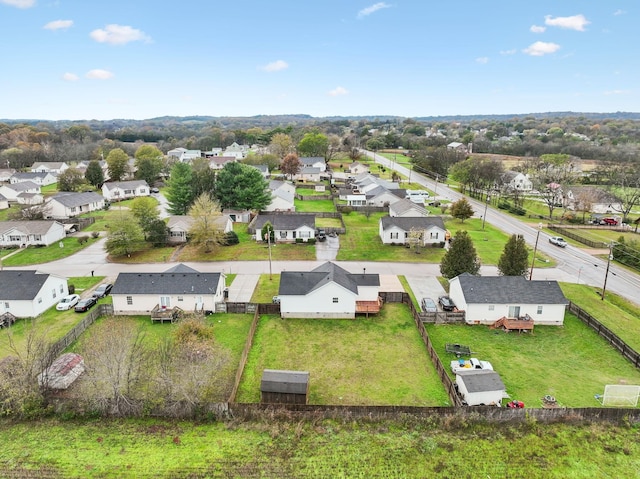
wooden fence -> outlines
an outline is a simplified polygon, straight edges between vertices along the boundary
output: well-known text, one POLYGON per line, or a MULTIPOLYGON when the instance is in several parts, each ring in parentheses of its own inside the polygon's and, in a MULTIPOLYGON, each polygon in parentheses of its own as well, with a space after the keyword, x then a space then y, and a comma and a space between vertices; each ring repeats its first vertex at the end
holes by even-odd
POLYGON ((636 351, 609 329, 588 313, 575 304, 570 302, 568 308, 570 312, 574 314, 583 322, 593 329, 598 335, 602 337, 614 348, 618 351, 636 367, 640 369, 640 354, 636 351))
POLYGON ((50 351, 51 357, 54 358, 58 356, 72 343, 92 324, 102 315, 109 315, 113 314, 113 306, 110 304, 101 304, 92 310, 75 326, 62 338, 53 344, 50 351))
MULTIPOLYGON (((256 308, 253 319, 240 360, 236 374, 233 387, 228 402, 232 404, 235 400, 241 379, 243 374, 247 359, 253 343, 255 333, 260 316, 260 308, 256 308)), ((278 306, 278 310, 280 305, 273 305, 278 306)))
POLYGON ((609 248, 609 244, 599 241, 593 241, 588 239, 571 230, 573 229, 550 224, 548 227, 549 229, 574 240, 593 248, 609 248))

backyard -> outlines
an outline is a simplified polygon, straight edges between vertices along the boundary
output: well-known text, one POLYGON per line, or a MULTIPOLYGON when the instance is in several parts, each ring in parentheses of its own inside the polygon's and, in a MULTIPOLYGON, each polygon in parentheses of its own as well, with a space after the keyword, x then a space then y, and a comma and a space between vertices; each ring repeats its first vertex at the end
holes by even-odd
POLYGON ((449 403, 448 397, 432 365, 428 354, 407 307, 398 303, 385 305, 379 316, 352 320, 338 319, 291 319, 283 320, 278 316, 265 315, 260 319, 238 393, 237 402, 259 402, 261 377, 263 369, 309 370, 311 379, 309 404, 384 405, 443 406, 449 403))

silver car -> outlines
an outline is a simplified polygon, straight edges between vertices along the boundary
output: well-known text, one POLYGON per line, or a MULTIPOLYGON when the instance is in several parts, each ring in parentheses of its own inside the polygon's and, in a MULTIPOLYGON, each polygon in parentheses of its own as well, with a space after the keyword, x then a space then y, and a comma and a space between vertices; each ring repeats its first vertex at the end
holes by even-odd
POLYGON ((424 313, 425 312, 433 313, 438 311, 437 306, 434 300, 430 298, 423 298, 421 302, 421 306, 424 313))

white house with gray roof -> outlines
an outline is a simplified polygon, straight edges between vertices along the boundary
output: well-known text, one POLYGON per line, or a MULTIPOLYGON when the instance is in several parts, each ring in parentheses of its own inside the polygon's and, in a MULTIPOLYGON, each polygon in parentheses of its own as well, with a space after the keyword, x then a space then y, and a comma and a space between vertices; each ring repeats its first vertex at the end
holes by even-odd
POLYGON ((13 184, 4 184, 0 186, 0 193, 10 202, 18 202, 18 197, 21 193, 40 194, 41 190, 40 186, 35 183, 31 181, 26 181, 13 184))
POLYGON ((57 175, 65 171, 69 168, 68 164, 64 162, 36 162, 32 165, 31 170, 33 172, 46 172, 54 174, 52 175, 57 175))
POLYGON ((57 182, 57 178, 55 175, 48 172, 18 172, 11 176, 9 180, 11 184, 19 183, 27 181, 30 181, 40 186, 46 186, 57 182))
POLYGON ((104 197, 94 192, 83 192, 79 193, 71 192, 62 192, 48 199, 46 204, 48 205, 47 216, 56 219, 61 219, 73 217, 83 214, 103 209, 105 205, 104 197))
POLYGON ((33 221, 6 221, 0 222, 0 247, 44 246, 48 246, 65 238, 65 230, 63 225, 56 221, 37 220, 33 221))
POLYGON ((36 317, 59 302, 64 297, 68 295, 67 279, 51 274, 41 274, 34 270, 22 270, 18 271, 8 270, 0 270, 0 315, 8 313, 18 318, 36 317))
POLYGON ((521 276, 474 276, 468 273, 464 273, 450 280, 450 291, 449 295, 459 310, 464 310, 466 314, 466 323, 471 324, 492 324, 503 317, 512 318, 530 317, 536 325, 562 325, 564 321, 565 311, 568 302, 556 281, 544 280, 537 280, 529 281, 521 276))
POLYGON ((378 274, 369 274, 361 273, 353 274, 331 262, 328 262, 310 271, 285 271, 281 273, 278 297, 280 301, 281 317, 286 318, 353 318, 358 314, 378 313, 381 306, 379 295, 380 280, 378 274))
POLYGON ((150 195, 150 189, 148 183, 144 180, 133 180, 129 181, 109 182, 103 183, 102 190, 104 198, 110 201, 120 201, 128 199, 150 195))
POLYGON ((256 241, 263 241, 261 235, 261 231, 264 225, 268 222, 273 226, 275 242, 294 242, 299 239, 306 243, 309 239, 315 238, 315 215, 311 214, 261 214, 256 216, 249 226, 250 232, 255 232, 256 241))
POLYGON ((299 159, 301 164, 303 168, 306 167, 318 168, 320 172, 326 172, 326 163, 324 157, 300 157, 299 159))
POLYGON ((394 217, 424 217, 429 216, 429 212, 422 206, 411 201, 407 199, 401 199, 389 205, 389 216, 394 217))
POLYGON ((411 239, 412 230, 420 233, 421 242, 423 246, 440 244, 444 245, 445 240, 446 230, 442 218, 438 216, 420 217, 396 217, 386 216, 379 219, 379 235, 383 244, 408 244, 411 239))
POLYGON ((9 208, 9 204, 8 199, 1 194, 0 195, 0 210, 8 209, 9 208))
POLYGON ((161 309, 171 309, 177 307, 187 312, 198 311, 215 311, 215 304, 224 301, 225 278, 224 273, 203 273, 180 263, 162 273, 120 273, 115 282, 111 294, 113 301, 114 313, 127 315, 148 314, 157 307, 161 309))

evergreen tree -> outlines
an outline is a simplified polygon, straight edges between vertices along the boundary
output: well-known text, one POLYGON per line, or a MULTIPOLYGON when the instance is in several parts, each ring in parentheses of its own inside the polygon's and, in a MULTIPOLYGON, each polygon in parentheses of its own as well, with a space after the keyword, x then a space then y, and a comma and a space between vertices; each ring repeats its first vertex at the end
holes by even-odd
POLYGON ((524 276, 528 270, 528 250, 524 238, 519 235, 512 235, 508 242, 506 244, 503 252, 499 260, 498 269, 500 274, 506 276, 524 276))
POLYGON ((257 169, 250 166, 234 162, 225 165, 218 175, 216 183, 216 196, 223 208, 231 207, 240 209, 261 210, 265 208, 271 201, 271 196, 268 190, 268 184, 261 172, 257 169))
POLYGON ((459 230, 456 234, 449 249, 442 259, 440 267, 441 274, 446 278, 451 279, 465 272, 475 275, 479 272, 480 264, 479 259, 472 241, 467 231, 463 230, 459 230))
POLYGON ((474 211, 471 205, 465 197, 462 197, 461 199, 451 204, 450 213, 453 217, 461 220, 461 222, 473 216, 474 211))
POLYGON ((104 182, 104 173, 100 164, 97 160, 93 160, 89 162, 89 163, 85 172, 85 178, 87 182, 96 188, 100 188, 104 182))
POLYGON ((169 212, 174 215, 185 215, 192 202, 193 195, 192 182, 193 178, 191 166, 186 163, 178 162, 172 167, 166 195, 169 207, 169 212))

